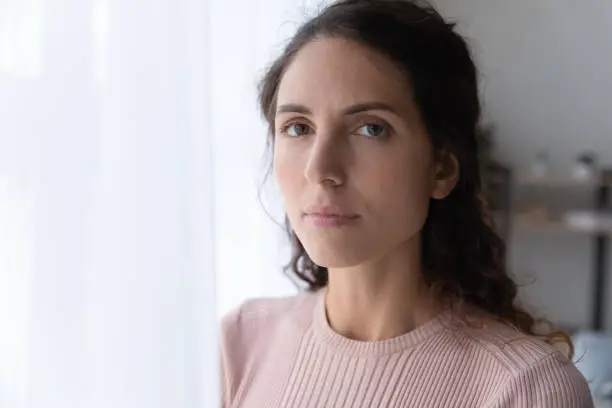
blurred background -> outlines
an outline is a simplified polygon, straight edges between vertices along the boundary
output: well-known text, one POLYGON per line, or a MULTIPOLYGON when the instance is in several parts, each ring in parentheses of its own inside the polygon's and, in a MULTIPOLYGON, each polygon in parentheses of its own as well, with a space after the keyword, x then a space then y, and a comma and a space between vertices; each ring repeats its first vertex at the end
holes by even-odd
POLYGON ((489 149, 483 152, 483 158, 499 166, 490 166, 486 175, 496 210, 510 210, 509 220, 503 217, 499 227, 508 227, 507 236, 512 270, 526 286, 523 292, 526 301, 556 322, 575 328, 612 327, 612 304, 603 304, 596 317, 593 306, 594 298, 610 292, 612 282, 604 277, 609 271, 607 234, 612 231, 612 202, 608 192, 612 180, 608 174, 612 168, 612 103, 610 99, 612 64, 612 2, 596 0, 577 2, 550 0, 534 2, 513 2, 466 0, 453 1, 439 0, 435 2, 444 16, 458 22, 458 29, 469 40, 481 72, 481 88, 484 106, 483 135, 489 143, 489 149), (510 197, 502 195, 505 189, 510 197))
MULTIPOLYGON (((289 252, 280 223, 283 217, 275 185, 266 175, 265 131, 256 106, 256 84, 260 75, 298 25, 325 2, 301 0, 0 0, 0 408, 142 407, 217 407, 217 319, 248 297, 292 295, 297 290, 281 272, 289 252)), ((510 267, 521 286, 521 299, 530 309, 575 334, 580 349, 599 349, 596 359, 612 378, 612 346, 606 345, 612 325, 609 236, 612 231, 612 101, 612 2, 601 0, 570 1, 433 0, 437 7, 469 41, 480 69, 484 116, 479 134, 486 195, 501 235, 508 241, 510 267)), ((582 353, 585 373, 592 355, 582 353)))

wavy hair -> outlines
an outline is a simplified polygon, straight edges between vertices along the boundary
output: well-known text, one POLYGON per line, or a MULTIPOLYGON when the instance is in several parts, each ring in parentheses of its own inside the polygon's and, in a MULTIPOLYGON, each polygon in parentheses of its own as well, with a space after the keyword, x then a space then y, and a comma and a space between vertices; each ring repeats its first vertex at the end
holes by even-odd
MULTIPOLYGON (((269 126, 269 146, 274 147, 274 120, 278 87, 286 69, 300 49, 317 38, 345 38, 381 52, 397 65, 410 80, 414 97, 434 149, 451 153, 456 157, 460 168, 460 178, 454 190, 444 199, 432 200, 422 233, 422 252, 424 280, 439 300, 458 308, 465 304, 482 309, 494 318, 514 327, 526 334, 542 338, 551 344, 562 343, 569 347, 568 355, 573 356, 573 348, 569 335, 549 330, 543 333, 538 329, 541 322, 517 304, 517 285, 507 271, 505 243, 495 231, 481 192, 481 178, 477 152, 477 131, 481 113, 477 71, 466 42, 455 30, 455 25, 447 22, 433 7, 423 1, 393 0, 342 0, 331 4, 301 26, 287 44, 282 54, 268 69, 259 85, 259 106, 269 126)), ((287 220, 287 228, 292 244, 293 254, 287 270, 314 291, 328 285, 328 269, 312 262, 287 220)))

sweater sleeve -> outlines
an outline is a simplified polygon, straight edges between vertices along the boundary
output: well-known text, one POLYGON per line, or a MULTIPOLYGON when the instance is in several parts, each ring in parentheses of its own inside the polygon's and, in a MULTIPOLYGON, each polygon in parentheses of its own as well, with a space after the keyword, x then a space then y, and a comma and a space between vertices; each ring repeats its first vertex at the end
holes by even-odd
POLYGON ((501 389, 496 400, 490 407, 494 408, 593 408, 593 401, 586 381, 582 375, 572 363, 558 353, 554 353, 544 357, 525 369, 520 371, 509 380, 501 389))

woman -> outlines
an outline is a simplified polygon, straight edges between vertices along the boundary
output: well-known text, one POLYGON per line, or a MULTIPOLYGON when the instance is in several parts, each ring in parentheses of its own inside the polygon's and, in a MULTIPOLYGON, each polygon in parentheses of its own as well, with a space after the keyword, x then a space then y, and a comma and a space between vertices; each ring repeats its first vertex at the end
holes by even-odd
POLYGON ((222 330, 222 355, 224 407, 270 407, 514 407, 581 408, 593 406, 587 385, 567 356, 554 346, 561 342, 572 348, 568 336, 536 333, 534 317, 515 305, 517 288, 504 267, 504 245, 492 229, 481 198, 475 134, 480 114, 476 70, 464 40, 431 8, 406 1, 378 0, 343 0, 328 7, 301 27, 264 77, 260 89, 260 104, 270 129, 274 173, 283 196, 294 253, 289 269, 308 287, 304 293, 291 298, 250 300, 224 318, 222 330))

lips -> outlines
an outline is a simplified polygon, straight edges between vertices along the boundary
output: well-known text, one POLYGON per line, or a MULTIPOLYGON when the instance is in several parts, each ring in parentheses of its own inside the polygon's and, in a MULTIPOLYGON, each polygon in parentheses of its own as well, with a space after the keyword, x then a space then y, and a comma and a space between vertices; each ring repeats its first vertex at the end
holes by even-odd
POLYGON ((358 215, 337 206, 316 206, 314 207, 310 207, 305 210, 304 213, 305 216, 313 216, 326 218, 326 217, 349 218, 354 218, 358 217, 358 215))
POLYGON ((327 208, 316 208, 308 210, 304 213, 304 218, 308 221, 312 222, 316 227, 330 228, 351 225, 359 219, 359 215, 344 211, 337 208, 325 207, 327 208))

